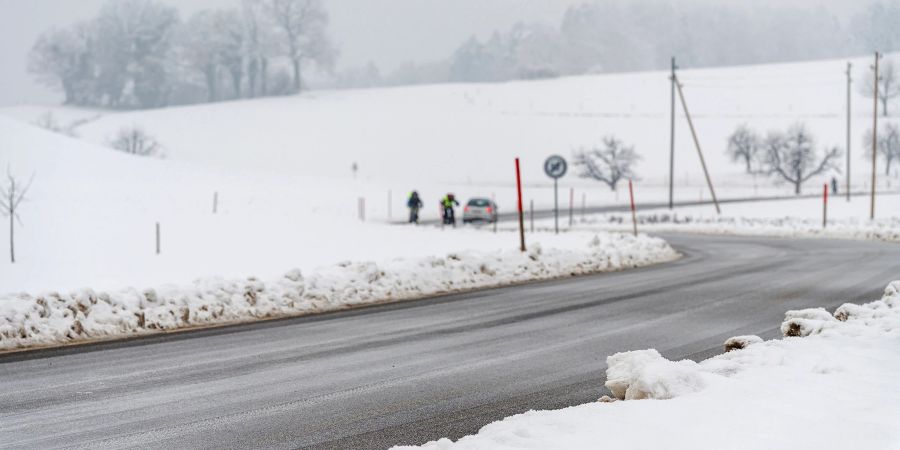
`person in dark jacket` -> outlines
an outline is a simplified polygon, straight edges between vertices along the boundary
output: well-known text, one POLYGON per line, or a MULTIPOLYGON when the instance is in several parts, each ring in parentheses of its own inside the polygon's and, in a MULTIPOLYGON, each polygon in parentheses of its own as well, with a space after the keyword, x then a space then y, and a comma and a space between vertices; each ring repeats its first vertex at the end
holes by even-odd
POLYGON ((424 205, 417 191, 413 191, 408 198, 407 205, 410 211, 409 219, 409 223, 419 224, 419 211, 424 205))

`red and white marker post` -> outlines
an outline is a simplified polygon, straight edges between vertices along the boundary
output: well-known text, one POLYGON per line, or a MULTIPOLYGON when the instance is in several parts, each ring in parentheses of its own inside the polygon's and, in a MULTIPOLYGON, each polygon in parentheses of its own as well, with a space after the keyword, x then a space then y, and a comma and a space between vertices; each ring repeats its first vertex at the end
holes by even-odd
POLYGON ((823 229, 827 228, 827 216, 828 194, 828 185, 826 182, 823 186, 823 229))
POLYGON ((524 224, 523 199, 521 182, 520 163, 519 158, 515 158, 516 175, 516 179, 518 198, 518 203, 517 201, 519 219, 520 237, 520 250, 524 253, 526 250, 524 224))

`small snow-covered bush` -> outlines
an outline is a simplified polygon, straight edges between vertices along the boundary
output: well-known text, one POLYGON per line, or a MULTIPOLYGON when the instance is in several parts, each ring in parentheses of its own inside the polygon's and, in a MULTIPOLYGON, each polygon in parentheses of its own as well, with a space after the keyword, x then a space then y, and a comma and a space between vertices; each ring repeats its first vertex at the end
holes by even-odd
POLYGON ((141 156, 157 156, 161 155, 162 149, 162 145, 154 138, 148 134, 142 129, 136 126, 121 128, 114 139, 110 140, 110 146, 118 150, 129 154, 141 156))

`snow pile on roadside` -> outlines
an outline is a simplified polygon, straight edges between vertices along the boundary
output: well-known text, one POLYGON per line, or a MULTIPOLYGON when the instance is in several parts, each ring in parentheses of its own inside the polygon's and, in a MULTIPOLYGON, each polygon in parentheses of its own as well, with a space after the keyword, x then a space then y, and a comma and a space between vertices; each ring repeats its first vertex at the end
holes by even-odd
POLYGON ((599 233, 581 249, 544 249, 534 244, 527 253, 508 251, 491 254, 473 251, 458 252, 442 257, 394 260, 381 263, 348 261, 306 275, 295 269, 278 279, 265 282, 254 278, 240 280, 202 279, 189 286, 166 286, 145 290, 129 289, 112 292, 95 292, 89 289, 63 294, 57 293, 0 295, 0 350, 105 339, 191 327, 215 325, 330 311, 368 304, 418 298, 424 296, 538 280, 638 267, 675 259, 679 255, 664 241, 657 238, 619 234, 599 233))
MULTIPOLYGON (((662 213, 664 214, 641 214, 637 217, 639 226, 642 231, 662 232, 670 231, 728 235, 742 235, 784 237, 813 237, 868 240, 879 240, 889 242, 900 242, 900 218, 896 217, 877 219, 873 221, 847 218, 829 220, 827 228, 823 228, 821 219, 815 219, 791 217, 775 218, 751 217, 708 217, 662 213)), ((611 231, 626 231, 631 229, 631 217, 626 215, 612 214, 603 214, 582 221, 576 229, 601 229, 611 231)))
POLYGON ((844 304, 832 315, 820 308, 788 312, 782 328, 788 337, 764 342, 752 335, 729 339, 729 343, 741 342, 744 347, 700 362, 666 360, 655 349, 622 353, 608 357, 607 385, 615 397, 624 401, 604 401, 555 411, 529 412, 484 426, 477 435, 466 437, 455 443, 445 439, 427 444, 426 448, 442 449, 457 448, 758 448, 777 449, 900 448, 900 390, 895 388, 900 369, 900 280, 887 286, 883 299, 863 305, 844 304), (658 401, 630 401, 650 398, 658 401))

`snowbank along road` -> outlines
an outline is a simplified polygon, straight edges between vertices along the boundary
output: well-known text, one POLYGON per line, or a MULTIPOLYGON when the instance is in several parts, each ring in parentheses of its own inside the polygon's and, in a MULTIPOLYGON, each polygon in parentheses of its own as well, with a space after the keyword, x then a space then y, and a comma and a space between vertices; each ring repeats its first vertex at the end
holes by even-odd
POLYGON ((320 316, 73 349, 48 351, 0 358, 0 445, 5 448, 49 448, 66 446, 187 448, 260 447, 386 448, 396 444, 416 444, 442 437, 459 438, 492 421, 530 409, 556 408, 592 401, 602 395, 606 355, 621 351, 656 347, 666 358, 704 358, 721 351, 722 342, 732 335, 753 334, 774 338, 786 310, 817 306, 832 308, 846 301, 861 301, 880 297, 880 287, 900 274, 900 246, 876 242, 775 239, 674 235, 666 238, 686 256, 677 262, 642 269, 484 291, 320 316))

